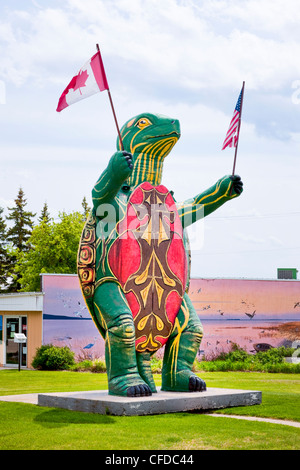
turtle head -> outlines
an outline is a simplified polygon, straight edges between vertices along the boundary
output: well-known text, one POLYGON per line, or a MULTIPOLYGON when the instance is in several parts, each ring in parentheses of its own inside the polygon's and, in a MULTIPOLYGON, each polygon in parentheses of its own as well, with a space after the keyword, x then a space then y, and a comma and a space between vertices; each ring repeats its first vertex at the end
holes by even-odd
MULTIPOLYGON (((133 155, 134 167, 131 175, 128 181, 128 185, 135 186, 145 181, 151 182, 153 184, 160 184, 164 159, 170 152, 180 137, 180 126, 179 121, 159 114, 142 113, 126 122, 121 129, 120 132, 124 148, 124 150, 129 152, 133 155)), ((121 150, 120 140, 118 136, 117 143, 117 149, 121 150)))

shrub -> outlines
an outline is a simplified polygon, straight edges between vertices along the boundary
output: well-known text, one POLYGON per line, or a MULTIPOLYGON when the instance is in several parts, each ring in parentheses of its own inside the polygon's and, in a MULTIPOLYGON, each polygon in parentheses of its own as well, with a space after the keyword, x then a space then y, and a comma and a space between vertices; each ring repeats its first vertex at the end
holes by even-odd
POLYGON ((92 366, 92 360, 90 360, 86 359, 76 363, 72 368, 73 371, 87 371, 91 370, 92 366))
POLYGON ((283 348, 272 348, 265 352, 259 352, 254 356, 255 360, 255 362, 258 362, 262 364, 279 364, 283 362, 284 360, 284 353, 282 349, 285 349, 283 348))
POLYGON ((255 354, 249 354, 237 345, 233 344, 230 352, 226 353, 222 352, 216 357, 209 361, 200 361, 196 360, 194 366, 196 371, 207 371, 211 372, 216 371, 251 371, 291 373, 300 373, 300 364, 286 363, 284 360, 285 357, 292 356, 295 350, 291 348, 282 347, 269 349, 267 352, 259 352, 255 354))
POLYGON ((223 352, 218 355, 214 360, 221 360, 228 361, 226 360, 233 361, 238 361, 242 362, 246 360, 248 357, 248 353, 242 348, 235 343, 233 343, 229 352, 225 353, 223 352))
POLYGON ((32 362, 32 366, 36 369, 45 370, 64 370, 69 369, 75 364, 74 357, 74 353, 67 346, 61 347, 54 346, 51 344, 47 344, 49 345, 44 345, 37 349, 36 354, 32 362))
POLYGON ((103 372, 106 372, 106 366, 105 361, 100 359, 97 359, 93 361, 92 360, 91 371, 97 373, 103 372))
POLYGON ((99 359, 90 360, 92 359, 86 359, 76 363, 72 368, 73 371, 78 371, 85 372, 90 371, 88 372, 99 373, 106 372, 106 365, 104 360, 97 358, 99 359))
POLYGON ((156 356, 152 356, 151 359, 151 369, 152 373, 161 373, 162 369, 162 359, 161 359, 156 356))

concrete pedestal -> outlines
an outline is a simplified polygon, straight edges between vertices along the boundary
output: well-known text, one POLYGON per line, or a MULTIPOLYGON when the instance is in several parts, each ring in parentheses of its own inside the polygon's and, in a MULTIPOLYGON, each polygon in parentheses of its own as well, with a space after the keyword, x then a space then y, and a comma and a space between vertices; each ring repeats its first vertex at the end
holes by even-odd
POLYGON ((228 389, 209 388, 206 392, 164 392, 159 390, 158 392, 149 397, 139 397, 133 398, 110 396, 107 391, 95 391, 73 392, 51 393, 38 395, 38 405, 48 407, 63 408, 69 410, 123 416, 121 415, 131 416, 181 412, 197 410, 207 410, 220 409, 230 407, 256 405, 261 403, 262 395, 260 391, 251 391, 228 389))

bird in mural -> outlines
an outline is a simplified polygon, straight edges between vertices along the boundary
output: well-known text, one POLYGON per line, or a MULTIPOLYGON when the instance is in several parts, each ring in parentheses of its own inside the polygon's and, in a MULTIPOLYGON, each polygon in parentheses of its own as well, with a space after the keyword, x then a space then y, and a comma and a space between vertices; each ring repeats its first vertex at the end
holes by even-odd
POLYGON ((299 307, 300 307, 300 302, 296 302, 294 306, 294 308, 299 307))
POLYGON ((57 297, 60 299, 63 304, 63 307, 66 308, 71 308, 72 299, 70 297, 68 298, 65 296, 63 292, 60 292, 57 297))
POLYGON ((94 345, 94 343, 90 343, 84 347, 82 348, 85 349, 89 349, 93 347, 94 345))
POLYGON ((246 307, 247 309, 255 306, 253 303, 248 301, 242 300, 241 303, 245 305, 246 305, 246 307))
POLYGON ((82 314, 79 313, 81 312, 75 311, 77 312, 73 312, 76 317, 82 318, 82 314))
POLYGON ((83 306, 82 307, 80 301, 78 301, 78 305, 81 307, 77 307, 80 309, 74 312, 75 317, 76 316, 80 316, 78 317, 82 318, 82 316, 81 312, 86 309, 86 306, 85 305, 83 306))
POLYGON ((63 337, 55 337, 54 339, 57 341, 64 341, 68 339, 69 340, 73 338, 69 336, 65 336, 63 337))
POLYGON ((255 316, 256 310, 254 310, 252 314, 248 313, 244 313, 251 319, 255 316))

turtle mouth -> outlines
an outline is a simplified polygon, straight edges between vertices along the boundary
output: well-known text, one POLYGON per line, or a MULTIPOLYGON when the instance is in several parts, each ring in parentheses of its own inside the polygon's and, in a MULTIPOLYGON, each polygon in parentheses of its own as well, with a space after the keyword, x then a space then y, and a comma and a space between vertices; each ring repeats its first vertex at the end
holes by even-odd
POLYGON ((147 136, 146 139, 158 139, 164 137, 170 137, 175 136, 179 138, 181 134, 179 132, 173 131, 172 132, 167 134, 163 134, 151 136, 147 136))

